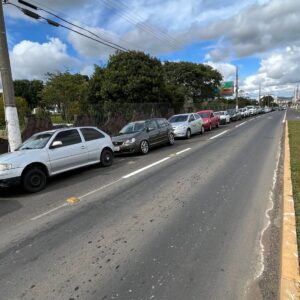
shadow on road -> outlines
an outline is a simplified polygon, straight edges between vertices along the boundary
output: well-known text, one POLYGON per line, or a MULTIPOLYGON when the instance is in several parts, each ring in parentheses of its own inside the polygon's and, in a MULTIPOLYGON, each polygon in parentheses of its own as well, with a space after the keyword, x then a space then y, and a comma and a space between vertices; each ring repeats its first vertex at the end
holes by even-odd
POLYGON ((18 210, 22 208, 22 206, 18 201, 14 200, 6 200, 0 199, 0 217, 4 217, 2 216, 9 214, 18 210))

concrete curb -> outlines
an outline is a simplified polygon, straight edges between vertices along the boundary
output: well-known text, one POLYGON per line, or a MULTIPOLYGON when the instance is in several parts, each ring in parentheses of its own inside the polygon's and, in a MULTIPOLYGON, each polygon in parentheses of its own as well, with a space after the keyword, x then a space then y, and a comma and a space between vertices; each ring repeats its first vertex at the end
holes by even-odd
POLYGON ((285 140, 284 163, 284 171, 283 194, 283 219, 281 253, 281 269, 280 292, 280 300, 291 299, 300 299, 300 279, 299 272, 298 251, 297 244, 296 225, 294 205, 291 176, 290 159, 290 152, 288 130, 288 124, 286 121, 285 130, 285 140))

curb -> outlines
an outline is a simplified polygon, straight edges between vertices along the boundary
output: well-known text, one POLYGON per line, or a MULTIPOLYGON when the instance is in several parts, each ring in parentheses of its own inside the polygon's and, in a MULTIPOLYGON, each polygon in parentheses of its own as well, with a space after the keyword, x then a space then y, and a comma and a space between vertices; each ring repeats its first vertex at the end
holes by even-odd
POLYGON ((284 159, 284 168, 283 191, 283 216, 281 250, 281 267, 280 290, 280 300, 291 299, 300 299, 300 282, 299 269, 298 252, 297 243, 296 226, 294 204, 291 176, 290 159, 290 152, 288 130, 288 122, 285 123, 285 136, 284 159))

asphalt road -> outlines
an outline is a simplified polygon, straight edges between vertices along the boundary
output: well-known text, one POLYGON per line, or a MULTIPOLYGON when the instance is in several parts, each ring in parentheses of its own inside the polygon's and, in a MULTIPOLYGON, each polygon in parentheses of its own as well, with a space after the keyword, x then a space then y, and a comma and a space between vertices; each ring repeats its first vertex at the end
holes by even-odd
POLYGON ((91 167, 54 178, 43 192, 27 196, 17 189, 0 191, 0 299, 206 299, 277 299, 279 261, 278 254, 265 249, 276 249, 279 237, 271 233, 270 228, 279 226, 276 177, 279 173, 279 158, 284 112, 275 112, 263 116, 233 123, 211 132, 196 136, 189 140, 178 140, 176 145, 156 149, 146 156, 132 155, 118 157, 111 168, 91 167), (65 200, 70 197, 78 197, 81 201, 70 206, 65 200), (265 273, 275 274, 270 281, 265 273))

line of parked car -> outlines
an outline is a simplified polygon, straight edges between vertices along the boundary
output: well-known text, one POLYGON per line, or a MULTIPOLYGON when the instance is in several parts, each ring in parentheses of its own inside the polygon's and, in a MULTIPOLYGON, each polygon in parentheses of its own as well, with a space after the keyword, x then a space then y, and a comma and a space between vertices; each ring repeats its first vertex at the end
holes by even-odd
MULTIPOLYGON (((195 134, 203 134, 205 130, 209 131, 220 126, 220 125, 262 112, 253 106, 244 108, 237 110, 233 109, 227 111, 215 112, 212 110, 203 110, 196 113, 189 113, 174 115, 168 119, 162 118, 155 118, 131 122, 121 129, 118 135, 111 137, 106 133, 95 127, 77 127, 59 128, 35 134, 21 145, 16 151, 6 154, 0 155, 0 187, 6 187, 16 185, 20 185, 28 192, 37 192, 41 190, 46 186, 48 178, 58 174, 78 168, 94 164, 99 164, 105 167, 112 165, 115 153, 136 153, 147 154, 151 148, 161 145, 173 145, 176 138, 184 138, 188 139, 195 134)), ((264 112, 270 111, 264 108, 264 112)))

